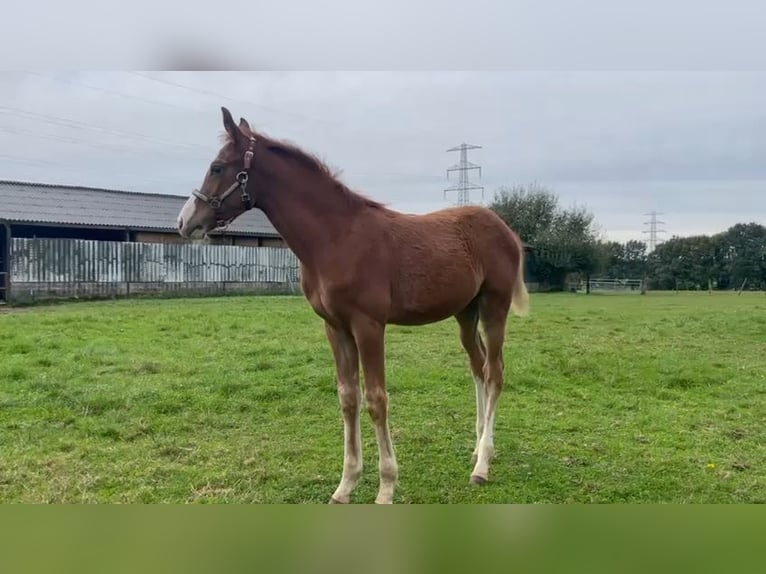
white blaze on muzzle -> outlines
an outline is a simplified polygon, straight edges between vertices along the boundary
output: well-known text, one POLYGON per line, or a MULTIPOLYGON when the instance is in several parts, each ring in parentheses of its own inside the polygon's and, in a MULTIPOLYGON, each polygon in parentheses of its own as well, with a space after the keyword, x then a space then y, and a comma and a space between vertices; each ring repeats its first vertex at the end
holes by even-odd
POLYGON ((186 237, 195 229, 200 226, 196 221, 199 217, 198 210, 200 203, 195 196, 190 196, 182 207, 178 217, 178 222, 179 231, 182 236, 186 237))

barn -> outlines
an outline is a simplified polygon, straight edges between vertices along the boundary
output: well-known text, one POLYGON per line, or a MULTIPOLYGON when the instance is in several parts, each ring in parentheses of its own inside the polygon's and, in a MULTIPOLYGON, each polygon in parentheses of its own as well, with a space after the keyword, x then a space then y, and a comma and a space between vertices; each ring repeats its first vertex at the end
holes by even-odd
MULTIPOLYGON (((129 241, 155 243, 180 243, 184 240, 177 233, 176 218, 187 197, 155 193, 143 193, 128 191, 0 180, 0 220, 9 226, 12 237, 78 238, 111 241, 129 241)), ((257 209, 245 214, 232 224, 225 234, 220 234, 211 241, 215 244, 262 246, 285 246, 282 240, 263 212, 257 209)))
MULTIPOLYGON (((32 182, 0 180, 0 303, 55 298, 94 298, 156 293, 297 292, 299 280, 299 262, 262 211, 257 209, 244 213, 224 232, 214 233, 207 245, 192 244, 177 235, 176 218, 187 197, 173 195, 32 182)), ((539 286, 529 264, 524 275, 531 291, 539 286)), ((534 249, 525 243, 528 258, 534 249)))
POLYGON ((6 301, 53 296, 78 297, 103 295, 110 296, 140 292, 190 290, 217 291, 295 285, 298 262, 262 211, 255 209, 244 214, 223 233, 217 232, 206 245, 191 244, 177 235, 176 218, 186 198, 182 196, 42 183, 0 180, 0 301, 6 301))

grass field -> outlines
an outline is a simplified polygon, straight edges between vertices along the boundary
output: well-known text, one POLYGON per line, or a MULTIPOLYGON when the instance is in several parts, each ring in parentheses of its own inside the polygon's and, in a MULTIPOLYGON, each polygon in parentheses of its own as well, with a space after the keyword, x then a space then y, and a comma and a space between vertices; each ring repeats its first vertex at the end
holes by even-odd
MULTIPOLYGON (((386 338, 392 431, 401 472, 395 502, 503 503, 574 502, 766 502, 766 298, 761 294, 704 294, 605 295, 533 295, 531 317, 510 319, 506 361, 507 382, 496 421, 496 456, 486 487, 468 485, 474 439, 474 390, 454 320, 423 327, 390 327, 386 338)), ((334 367, 321 323, 301 297, 221 298, 79 303, 0 313, 0 502, 327 502, 339 479, 342 465, 342 425, 334 384, 334 367)), ((353 501, 373 502, 377 487, 377 452, 369 419, 364 412, 362 428, 365 470, 353 501)))

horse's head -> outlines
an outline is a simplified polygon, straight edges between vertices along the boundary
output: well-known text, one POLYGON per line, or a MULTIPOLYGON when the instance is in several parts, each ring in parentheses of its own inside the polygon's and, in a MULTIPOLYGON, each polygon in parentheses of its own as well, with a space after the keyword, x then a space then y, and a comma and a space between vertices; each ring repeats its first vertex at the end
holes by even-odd
POLYGON ((180 212, 177 220, 180 235, 185 238, 199 239, 218 227, 224 227, 243 213, 255 206, 252 185, 248 183, 256 144, 255 138, 246 120, 240 119, 239 127, 236 125, 229 110, 222 107, 223 123, 228 137, 216 157, 209 166, 199 190, 194 190, 180 212))

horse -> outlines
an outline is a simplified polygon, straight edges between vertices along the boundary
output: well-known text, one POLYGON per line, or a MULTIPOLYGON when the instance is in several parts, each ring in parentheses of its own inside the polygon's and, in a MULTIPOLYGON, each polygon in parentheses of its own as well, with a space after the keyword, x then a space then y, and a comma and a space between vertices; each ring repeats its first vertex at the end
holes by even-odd
POLYGON ((364 399, 377 438, 379 486, 375 504, 392 504, 399 470, 389 428, 384 352, 386 325, 424 325, 455 317, 475 385, 476 411, 476 440, 469 483, 479 485, 488 482, 490 462, 495 457, 494 430, 496 409, 504 384, 503 348, 509 310, 522 317, 529 311, 529 297, 524 280, 524 253, 522 239, 493 210, 480 206, 455 206, 424 214, 404 214, 349 188, 317 157, 288 142, 276 140, 253 130, 243 117, 236 124, 228 108, 222 107, 224 129, 220 150, 206 170, 201 187, 191 193, 177 217, 178 233, 187 240, 201 239, 253 208, 261 209, 300 262, 300 287, 311 308, 324 322, 325 334, 334 358, 337 392, 344 428, 344 453, 341 479, 328 503, 349 503, 362 473, 360 414, 363 406, 359 362, 364 378, 364 399))

